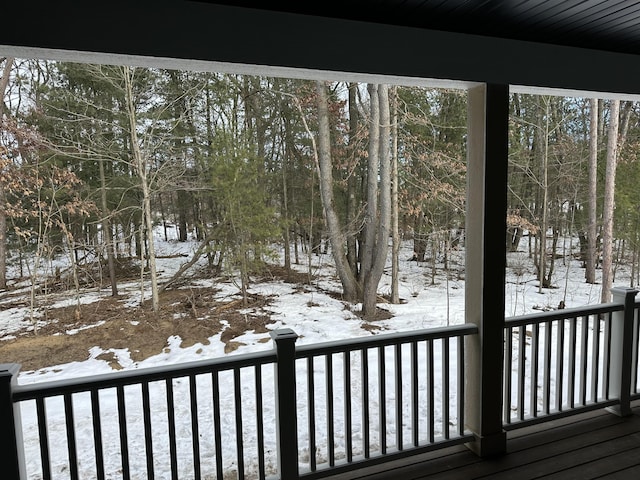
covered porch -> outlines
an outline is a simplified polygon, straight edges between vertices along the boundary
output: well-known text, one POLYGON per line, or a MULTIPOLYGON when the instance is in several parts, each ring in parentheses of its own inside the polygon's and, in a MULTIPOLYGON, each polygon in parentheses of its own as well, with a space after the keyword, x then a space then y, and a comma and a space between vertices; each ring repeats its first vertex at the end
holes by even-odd
MULTIPOLYGON (((80 444, 75 427, 74 395, 89 397, 87 425, 91 426, 96 478, 106 478, 99 392, 107 389, 116 397, 119 475, 132 479, 131 460, 138 453, 128 442, 126 391, 139 388, 147 479, 169 474, 178 479, 175 424, 168 417, 168 470, 157 469, 149 412, 155 386, 163 385, 162 401, 170 413, 178 400, 173 393, 176 378, 188 385, 190 410, 193 469, 189 478, 206 478, 201 468, 200 437, 213 436, 215 478, 224 478, 220 431, 225 424, 239 430, 250 415, 259 424, 275 413, 276 439, 255 438, 257 478, 270 478, 266 459, 275 457, 276 478, 397 478, 400 473, 407 478, 470 478, 558 474, 562 478, 587 478, 584 472, 625 475, 638 470, 640 438, 638 411, 638 317, 634 291, 618 291, 615 303, 552 315, 506 319, 504 309, 508 101, 510 91, 606 98, 636 99, 640 93, 640 63, 636 54, 428 29, 341 18, 219 5, 214 2, 175 1, 104 4, 100 17, 90 8, 67 1, 27 8, 16 4, 5 7, 7 19, 34 16, 38 28, 26 28, 17 21, 4 28, 0 37, 0 55, 79 61, 335 80, 369 81, 464 88, 469 91, 466 294, 466 325, 456 328, 357 342, 295 348, 295 332, 275 332, 273 353, 98 378, 27 387, 16 386, 17 365, 3 365, 0 411, 6 430, 1 460, 11 478, 26 479, 19 405, 28 402, 37 414, 41 478, 51 478, 49 445, 65 439, 70 478, 81 478, 76 459, 80 444), (350 365, 355 357, 377 368, 359 379, 361 387, 372 381, 384 404, 386 367, 393 364, 394 418, 388 418, 384 408, 359 421, 361 449, 345 440, 344 453, 335 454, 335 428, 348 433, 353 426, 349 394, 334 408, 333 388, 347 392, 353 382, 347 367, 333 382, 333 362, 350 365), (312 374, 300 380, 296 362, 313 371, 315 359, 324 366, 321 388, 328 406, 322 418, 326 456, 304 455, 317 449, 315 415, 295 416, 299 403, 312 412, 317 385, 312 374), (46 398, 56 397, 64 403, 63 427, 54 436, 47 428, 46 398), (218 400, 221 372, 229 373, 236 396, 235 411, 225 410, 218 400), (250 395, 255 399, 247 412, 239 405, 246 394, 241 377, 246 368, 252 371, 250 395), (262 404, 263 375, 274 377, 274 405, 262 404), (435 377, 446 393, 441 416, 433 414, 435 377), (203 430, 196 414, 206 402, 213 418, 210 431, 203 430), (212 396, 203 398, 196 394, 198 377, 207 375, 212 396), (427 403, 416 394, 419 377, 426 380, 427 403), (434 351, 444 358, 442 372, 433 372, 434 351), (307 398, 300 400, 294 386, 301 381, 307 398), (368 425, 376 424, 376 444, 370 442, 368 425), (386 425, 396 425, 386 446, 386 425), (338 425, 333 419, 338 408, 345 413, 338 425), (449 404, 449 390, 456 391, 456 404, 449 404), (367 46, 356 55, 348 45, 367 46), (513 378, 510 368, 515 362, 520 372, 513 378), (271 439, 277 451, 265 452, 271 439), (306 435, 300 435, 298 426, 306 426, 306 435)), ((247 478, 245 444, 240 440, 232 447, 236 478, 247 478)), ((361 394, 362 412, 368 412, 369 397, 361 394)))

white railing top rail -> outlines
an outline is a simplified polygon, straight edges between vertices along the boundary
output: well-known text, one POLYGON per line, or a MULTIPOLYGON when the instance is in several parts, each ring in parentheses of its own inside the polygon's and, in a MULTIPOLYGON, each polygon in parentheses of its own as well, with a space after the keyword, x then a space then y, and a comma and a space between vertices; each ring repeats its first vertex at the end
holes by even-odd
POLYGON ((296 358, 303 358, 347 351, 354 351, 364 349, 407 343, 433 340, 457 337, 475 334, 479 331, 476 324, 460 324, 446 327, 442 327, 376 335, 371 337, 365 337, 335 341, 303 345, 296 347, 296 358))
POLYGON ((624 310, 624 305, 621 303, 607 303, 591 306, 570 308, 547 311, 543 311, 538 313, 509 317, 505 318, 505 327, 513 328, 521 326, 545 323, 569 318, 582 317, 599 314, 605 314, 624 310))
POLYGON ((109 373, 88 377, 83 377, 23 385, 16 385, 12 390, 14 402, 29 400, 67 394, 85 392, 96 390, 189 376, 255 366, 276 362, 276 351, 269 351, 251 353, 184 363, 109 373))

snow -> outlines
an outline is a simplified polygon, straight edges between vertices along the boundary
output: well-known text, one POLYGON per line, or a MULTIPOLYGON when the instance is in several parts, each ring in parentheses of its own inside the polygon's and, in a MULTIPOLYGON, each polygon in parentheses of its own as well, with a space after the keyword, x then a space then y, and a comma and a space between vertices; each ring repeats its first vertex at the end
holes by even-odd
MULTIPOLYGON (((268 308, 275 323, 268 328, 291 328, 300 336, 296 345, 307 345, 401 331, 409 331, 464 323, 464 279, 454 270, 447 280, 440 269, 432 285, 430 264, 411 261, 411 244, 406 242, 400 255, 400 296, 406 302, 398 305, 383 304, 392 314, 391 319, 375 321, 376 331, 362 329, 363 322, 355 312, 359 307, 346 308, 344 303, 327 293, 342 290, 327 255, 313 256, 313 271, 319 275, 314 284, 301 289, 294 284, 272 281, 252 284, 250 292, 274 298, 268 308)), ((600 286, 584 283, 584 271, 576 260, 557 260, 554 283, 557 287, 539 292, 526 251, 508 256, 505 300, 507 317, 555 308, 562 299, 568 308, 599 303, 600 286)), ((180 347, 180 337, 168 338, 168 347, 160 354, 139 362, 132 361, 128 350, 91 348, 87 361, 58 365, 35 372, 20 372, 19 381, 21 385, 88 376, 92 377, 112 371, 107 362, 97 358, 104 353, 112 353, 126 371, 226 356, 219 334, 187 348, 180 347)), ((176 400, 173 413, 176 423, 177 457, 180 476, 189 477, 193 470, 192 421, 188 378, 178 378, 172 384, 176 400)), ((156 478, 170 478, 168 406, 164 381, 149 384, 156 478)), ((139 386, 124 387, 130 468, 134 479, 146 478, 146 469, 142 398, 139 386)), ((108 478, 120 478, 120 439, 116 388, 100 392, 105 464, 108 478)), ((241 369, 244 455, 247 479, 256 473, 258 423, 255 417, 254 370, 241 369)), ((80 478, 91 478, 95 463, 93 444, 90 394, 76 394, 73 398, 80 478)), ((53 478, 69 478, 66 441, 64 400, 60 396, 46 402, 53 478)), ((233 388, 233 372, 222 372, 219 376, 223 455, 225 472, 235 471, 235 400, 233 388)), ((276 461, 275 440, 275 408, 273 400, 274 369, 267 365, 262 370, 266 472, 274 473, 276 461)), ((21 405, 26 460, 30 479, 42 478, 35 404, 26 402, 21 405)), ((215 450, 212 402, 204 399, 197 408, 202 468, 210 476, 215 472, 215 450)), ((343 370, 342 355, 333 357, 336 458, 346 455, 343 421, 345 392, 340 380, 343 370)), ((298 362, 298 421, 301 469, 307 468, 308 452, 306 362, 298 362)), ((361 357, 354 354, 351 359, 353 430, 354 448, 361 444, 363 429, 360 410, 363 386, 360 382, 361 357)), ((9 306, 0 313, 0 338, 7 338, 30 322, 27 306, 9 306)), ((324 358, 316 358, 313 363, 316 393, 316 425, 326 425, 324 358)), ((273 350, 268 334, 249 331, 234 340, 242 344, 230 355, 273 350)), ((192 254, 196 247, 195 243, 166 242, 158 238, 157 252, 159 256, 180 253, 192 254)), ((161 278, 169 278, 188 257, 158 258, 158 270, 163 272, 161 278)), ((198 375, 195 380, 198 398, 210 399, 213 386, 211 375, 198 375)), ((377 386, 369 384, 371 426, 377 423, 380 414, 377 386)), ((216 284, 219 300, 237 298, 237 287, 225 282, 216 284)), ((393 366, 394 350, 385 349, 388 394, 393 394, 393 366)), ((119 288, 128 292, 130 306, 140 303, 140 285, 135 282, 119 288)), ((318 430, 318 463, 327 457, 327 444, 323 428, 318 430)), ((108 295, 108 291, 90 291, 79 297, 84 304, 108 295)), ((369 366, 370 378, 377 378, 378 355, 370 351, 369 366)), ((435 417, 442 418, 441 387, 440 382, 436 386, 435 417)), ((441 372, 441 342, 434 342, 435 372, 441 372)), ((463 251, 457 251, 449 259, 459 272, 464 262, 463 251)), ((386 295, 390 290, 389 267, 380 285, 379 292, 386 295)), ((616 276, 616 286, 627 286, 628 279, 622 267, 616 276)), ((410 418, 410 400, 406 389, 402 401, 405 417, 410 418)), ((395 442, 395 423, 391 422, 386 433, 389 445, 395 442)), ((386 419, 395 419, 395 402, 387 402, 386 419)), ((426 387, 419 390, 421 409, 426 409, 426 387)), ((418 365, 424 365, 427 351, 420 347, 418 365)), ((373 445, 380 443, 379 433, 372 428, 371 439, 373 445)), ((403 379, 410 379, 409 362, 404 362, 403 379)), ((452 393, 450 410, 455 425, 455 397, 452 393)), ((455 342, 451 342, 450 358, 455 367, 455 342)), ((410 438, 409 420, 405 424, 404 438, 410 438)), ((450 381, 454 391, 456 382, 454 367, 450 381)), ((306 265, 298 265, 299 271, 306 271, 306 265)), ((404 346, 402 356, 411 354, 404 346)), ((200 285, 213 285, 201 279, 200 285)), ((64 299, 53 299, 62 306, 64 299)))

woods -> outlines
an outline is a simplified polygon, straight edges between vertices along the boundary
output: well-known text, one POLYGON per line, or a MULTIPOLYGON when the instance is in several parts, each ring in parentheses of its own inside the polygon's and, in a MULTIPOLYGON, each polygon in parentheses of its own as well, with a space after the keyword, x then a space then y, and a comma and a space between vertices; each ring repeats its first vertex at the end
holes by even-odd
MULTIPOLYGON (((1 65, 0 186, 0 288, 5 289, 18 278, 7 278, 7 264, 31 280, 33 312, 38 309, 38 295, 56 280, 77 291, 88 285, 108 286, 115 297, 124 271, 137 270, 144 300, 145 280, 151 284, 150 308, 157 311, 163 286, 157 283, 154 242, 159 232, 175 229, 179 241, 195 240, 200 244, 193 256, 207 256, 207 276, 233 278, 246 303, 252 279, 273 262, 273 246, 284 249, 284 269, 289 271, 292 262, 309 265, 308 281, 312 281, 311 259, 316 255, 331 254, 347 301, 361 304, 362 317, 375 320, 380 299, 401 302, 397 290, 380 291, 379 285, 389 253, 394 257, 394 279, 402 274, 402 261, 414 260, 425 267, 425 282, 435 282, 437 269, 464 277, 464 265, 452 265, 449 252, 464 245, 466 145, 466 92, 377 84, 313 81, 4 58, 1 65), (414 258, 397 259, 399 239, 414 241, 414 258), (61 272, 46 266, 56 256, 68 256, 71 269, 61 272)), ((506 241, 510 251, 527 249, 531 263, 527 267, 540 289, 558 287, 553 266, 571 256, 573 238, 579 246, 587 283, 596 283, 596 268, 602 270, 602 297, 605 301, 619 262, 631 262, 637 284, 640 210, 636 186, 639 125, 636 103, 511 93, 509 190, 506 241)), ((192 258, 178 274, 189 276, 192 258)))

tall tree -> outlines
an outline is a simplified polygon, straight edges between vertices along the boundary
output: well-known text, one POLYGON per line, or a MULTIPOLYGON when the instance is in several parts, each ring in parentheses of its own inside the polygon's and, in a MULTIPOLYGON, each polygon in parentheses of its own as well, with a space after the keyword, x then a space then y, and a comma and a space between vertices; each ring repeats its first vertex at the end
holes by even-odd
POLYGON ((327 87, 323 81, 316 81, 316 86, 318 117, 318 134, 317 157, 321 197, 329 239, 331 244, 333 258, 337 272, 343 287, 343 296, 347 301, 355 302, 362 298, 363 290, 349 264, 346 253, 346 235, 340 223, 335 204, 333 190, 334 186, 333 175, 333 167, 331 151, 331 131, 329 117, 327 87))
POLYGON ((362 310, 364 318, 375 318, 377 311, 377 289, 386 263, 389 241, 391 214, 391 176, 390 153, 390 118, 388 86, 384 84, 369 84, 368 88, 371 103, 367 183, 367 202, 365 212, 364 240, 363 244, 361 274, 363 281, 363 305, 362 310))
POLYGON ((388 85, 368 85, 370 108, 366 193, 366 204, 364 208, 364 227, 359 257, 360 261, 359 276, 355 275, 348 261, 346 248, 347 236, 338 216, 333 194, 334 185, 327 89, 323 81, 316 82, 318 109, 318 163, 321 197, 333 256, 338 274, 343 286, 344 297, 349 301, 362 301, 362 316, 368 319, 375 318, 377 311, 377 288, 386 262, 389 239, 391 210, 390 159, 390 121, 388 85))
POLYGON ((620 107, 620 100, 611 100, 610 104, 609 119, 609 126, 607 132, 607 148, 604 193, 604 198, 602 222, 602 286, 601 299, 602 303, 610 301, 611 297, 611 293, 613 269, 613 261, 614 207, 615 181, 618 152, 618 142, 620 107))
POLYGON ((598 99, 592 98, 590 102, 589 158, 588 173, 588 208, 587 241, 586 270, 585 271, 586 282, 591 284, 595 283, 596 279, 597 247, 597 178, 598 156, 598 99))
POLYGON ((153 311, 159 311, 159 295, 157 275, 156 260, 151 201, 151 188, 149 180, 149 159, 142 151, 137 131, 138 127, 137 113, 134 98, 134 78, 136 70, 132 67, 124 66, 122 70, 125 96, 125 106, 129 121, 129 128, 132 162, 140 182, 140 188, 142 196, 142 213, 144 224, 143 232, 147 243, 147 252, 150 274, 153 311))
MULTIPOLYGON (((6 271, 7 245, 7 219, 4 205, 6 201, 4 180, 0 177, 0 289, 6 289, 7 285, 6 271)), ((11 56, 4 59, 4 65, 0 79, 0 125, 4 124, 4 117, 8 112, 4 100, 9 83, 10 75, 14 60, 11 56)), ((0 169, 0 175, 3 173, 0 169)))
POLYGON ((397 86, 393 86, 391 92, 391 106, 392 110, 391 125, 392 144, 391 171, 391 220, 392 242, 392 272, 390 301, 395 304, 400 303, 399 292, 399 253, 401 245, 399 226, 399 204, 398 200, 399 188, 398 159, 398 103, 397 86))

